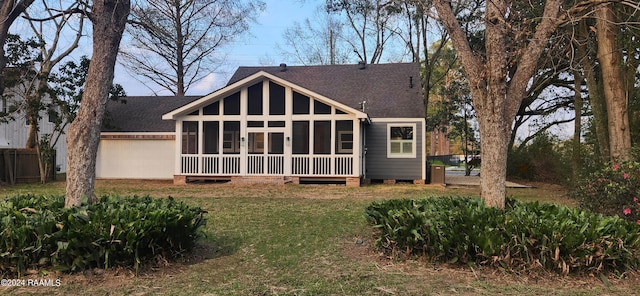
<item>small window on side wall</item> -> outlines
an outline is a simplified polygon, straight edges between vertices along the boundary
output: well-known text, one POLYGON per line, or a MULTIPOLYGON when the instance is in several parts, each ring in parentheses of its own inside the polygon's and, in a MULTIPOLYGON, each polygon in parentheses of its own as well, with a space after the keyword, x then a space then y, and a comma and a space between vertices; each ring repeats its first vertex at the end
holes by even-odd
POLYGON ((416 124, 388 124, 388 139, 387 156, 390 158, 416 158, 416 149, 415 134, 416 124))

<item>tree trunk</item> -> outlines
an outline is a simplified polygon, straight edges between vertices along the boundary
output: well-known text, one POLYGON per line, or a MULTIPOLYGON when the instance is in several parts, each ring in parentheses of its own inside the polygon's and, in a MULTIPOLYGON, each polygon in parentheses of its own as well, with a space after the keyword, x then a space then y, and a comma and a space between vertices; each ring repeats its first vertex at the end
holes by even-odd
POLYGON ((121 39, 130 10, 130 0, 104 0, 94 2, 89 18, 93 25, 93 53, 86 80, 85 89, 77 116, 69 128, 68 135, 68 165, 65 207, 71 207, 81 204, 83 197, 87 198, 89 203, 93 202, 94 194, 95 166, 101 126, 107 100, 114 76, 114 68, 121 39))
POLYGON ((576 47, 585 78, 589 96, 589 100, 592 110, 597 142, 597 146, 601 161, 607 161, 610 159, 609 140, 606 105, 602 94, 603 90, 602 80, 597 77, 595 66, 593 62, 596 58, 593 50, 589 50, 590 39, 585 19, 581 20, 578 27, 577 34, 578 42, 576 42, 576 47))
POLYGON ((583 102, 582 97, 582 87, 583 77, 579 70, 574 71, 574 110, 575 114, 574 125, 574 132, 572 158, 572 177, 575 183, 577 179, 582 166, 581 141, 581 132, 582 128, 581 121, 582 119, 581 114, 583 102))
MULTIPOLYGON (((473 52, 467 38, 450 5, 448 0, 435 0, 434 4, 443 25, 449 33, 470 85, 471 93, 479 124, 482 168, 481 173, 481 196, 485 204, 492 207, 504 208, 506 191, 506 172, 508 143, 514 118, 526 93, 528 82, 533 75, 540 55, 560 21, 560 0, 550 0, 545 3, 544 13, 531 38, 526 44, 518 44, 523 53, 515 59, 514 52, 507 52, 508 32, 514 28, 506 25, 505 12, 511 8, 508 1, 499 0, 491 1, 491 5, 486 5, 486 10, 484 24, 486 28, 485 34, 486 62, 481 59, 480 54, 473 52), (507 65, 514 60, 518 60, 517 69, 512 77, 508 77, 507 65)), ((523 32, 510 32, 514 35, 523 32)))
POLYGON ((615 22, 616 21, 611 2, 596 11, 596 17, 598 45, 598 60, 600 63, 604 88, 604 96, 606 103, 608 117, 610 150, 612 159, 619 160, 625 160, 629 158, 629 150, 631 147, 631 140, 629 127, 628 104, 628 99, 626 93, 626 86, 623 79, 621 50, 616 47, 616 34, 619 30, 615 22))

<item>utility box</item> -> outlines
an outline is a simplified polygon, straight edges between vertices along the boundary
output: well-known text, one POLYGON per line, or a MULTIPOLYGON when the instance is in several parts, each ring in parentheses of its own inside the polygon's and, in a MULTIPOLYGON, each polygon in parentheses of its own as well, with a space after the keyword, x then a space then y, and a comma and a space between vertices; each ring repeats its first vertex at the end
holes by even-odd
POLYGON ((431 165, 430 168, 430 178, 431 184, 446 184, 445 179, 445 166, 443 165, 431 165))

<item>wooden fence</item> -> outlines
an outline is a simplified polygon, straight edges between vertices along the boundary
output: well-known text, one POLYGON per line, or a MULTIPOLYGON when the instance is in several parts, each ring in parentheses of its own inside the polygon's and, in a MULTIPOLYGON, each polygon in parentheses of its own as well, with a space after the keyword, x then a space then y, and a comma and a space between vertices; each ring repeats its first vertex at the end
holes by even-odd
MULTIPOLYGON (((0 149, 0 181, 4 183, 13 185, 20 183, 33 183, 40 182, 39 166, 38 161, 38 157, 36 149, 14 149, 0 149)), ((55 177, 55 153, 52 159, 51 169, 47 175, 47 180, 53 180, 55 177)))

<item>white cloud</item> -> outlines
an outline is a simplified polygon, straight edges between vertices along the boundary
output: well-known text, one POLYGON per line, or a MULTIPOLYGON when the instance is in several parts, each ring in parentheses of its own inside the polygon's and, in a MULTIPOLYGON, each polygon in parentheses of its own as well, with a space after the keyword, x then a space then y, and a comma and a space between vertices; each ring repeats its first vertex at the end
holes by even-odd
POLYGON ((211 92, 221 87, 222 86, 222 82, 218 79, 216 74, 215 73, 211 73, 205 77, 192 87, 189 91, 189 93, 194 93, 194 91, 196 95, 206 94, 211 92))

